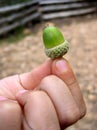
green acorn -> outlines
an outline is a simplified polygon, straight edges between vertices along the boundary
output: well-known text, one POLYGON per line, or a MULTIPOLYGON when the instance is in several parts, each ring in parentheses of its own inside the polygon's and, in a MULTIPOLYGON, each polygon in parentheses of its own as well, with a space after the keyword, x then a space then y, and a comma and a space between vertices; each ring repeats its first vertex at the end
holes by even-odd
POLYGON ((52 59, 58 58, 61 57, 68 52, 69 48, 69 44, 67 40, 65 40, 62 34, 59 29, 54 26, 50 26, 46 27, 43 31, 43 40, 45 47, 45 51, 46 55, 52 59))

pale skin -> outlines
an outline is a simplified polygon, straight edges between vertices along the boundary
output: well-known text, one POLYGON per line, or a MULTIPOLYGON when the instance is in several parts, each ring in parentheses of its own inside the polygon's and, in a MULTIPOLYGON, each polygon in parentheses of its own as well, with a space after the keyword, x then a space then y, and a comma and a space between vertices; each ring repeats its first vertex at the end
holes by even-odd
POLYGON ((74 74, 68 62, 64 59, 59 59, 55 60, 48 60, 40 66, 34 69, 30 72, 5 78, 1 80, 0 81, 0 130, 63 130, 68 126, 76 122, 84 116, 86 112, 86 108, 85 105, 81 91, 74 74))

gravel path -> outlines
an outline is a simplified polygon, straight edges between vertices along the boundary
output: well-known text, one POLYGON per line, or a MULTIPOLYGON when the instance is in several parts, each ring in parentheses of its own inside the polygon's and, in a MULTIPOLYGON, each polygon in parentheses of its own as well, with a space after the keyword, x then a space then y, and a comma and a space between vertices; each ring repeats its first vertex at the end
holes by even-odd
MULTIPOLYGON (((93 16, 87 16, 89 17, 74 18, 63 20, 57 20, 51 21, 54 23, 61 29, 65 37, 70 41, 71 45, 70 44, 71 47, 68 54, 65 57, 68 59, 72 66, 76 75, 80 85, 86 102, 87 108, 87 114, 84 119, 81 120, 67 130, 97 130, 97 79, 97 17, 93 16)), ((16 43, 10 44, 5 43, 0 45, 0 78, 2 78, 11 75, 24 72, 27 72, 36 67, 46 60, 47 57, 45 55, 43 51, 43 47, 41 35, 42 35, 42 30, 44 26, 45 22, 43 23, 37 24, 33 27, 31 35, 27 36, 23 39, 16 43)))

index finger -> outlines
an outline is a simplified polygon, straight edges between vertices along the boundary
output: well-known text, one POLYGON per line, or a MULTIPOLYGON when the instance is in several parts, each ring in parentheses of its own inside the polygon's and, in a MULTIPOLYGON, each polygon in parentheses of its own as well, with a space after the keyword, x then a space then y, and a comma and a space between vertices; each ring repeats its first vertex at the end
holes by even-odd
POLYGON ((51 69, 52 61, 51 60, 47 60, 47 61, 38 67, 34 69, 30 72, 22 74, 19 75, 19 81, 21 85, 24 89, 31 90, 35 88, 45 76, 47 76, 51 74, 51 69))

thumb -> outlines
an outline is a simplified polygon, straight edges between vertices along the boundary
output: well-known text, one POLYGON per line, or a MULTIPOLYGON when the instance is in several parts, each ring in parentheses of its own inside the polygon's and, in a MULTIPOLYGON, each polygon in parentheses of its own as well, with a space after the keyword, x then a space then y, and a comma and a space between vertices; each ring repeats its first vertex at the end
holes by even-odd
POLYGON ((58 59, 54 61, 52 65, 52 70, 53 74, 54 74, 56 75, 66 83, 70 91, 78 106, 81 112, 82 117, 85 113, 86 112, 85 103, 81 92, 80 87, 78 83, 74 73, 68 61, 64 59, 58 59))
POLYGON ((71 85, 76 82, 76 78, 74 73, 68 61, 67 60, 62 58, 63 59, 57 59, 53 62, 52 67, 52 72, 55 76, 56 75, 63 80, 66 84, 70 86, 71 85))
POLYGON ((44 77, 51 74, 51 68, 52 62, 53 61, 49 60, 47 61, 37 68, 34 69, 30 72, 22 74, 19 75, 19 81, 21 85, 24 89, 31 90, 35 88, 40 82, 44 77))

